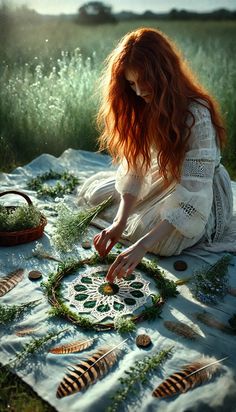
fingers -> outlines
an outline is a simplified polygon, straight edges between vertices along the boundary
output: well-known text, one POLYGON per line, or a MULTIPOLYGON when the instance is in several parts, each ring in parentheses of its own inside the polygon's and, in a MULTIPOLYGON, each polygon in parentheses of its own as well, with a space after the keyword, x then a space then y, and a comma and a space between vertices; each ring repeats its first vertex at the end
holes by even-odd
POLYGON ((102 255, 102 257, 107 255, 115 244, 116 242, 116 240, 112 240, 110 237, 110 233, 108 231, 107 233, 105 229, 103 231, 96 235, 94 237, 93 241, 95 248, 98 252, 101 257, 102 255))
POLYGON ((121 255, 118 256, 118 257, 109 268, 106 278, 106 280, 112 283, 117 279, 121 279, 130 275, 133 271, 137 265, 138 262, 131 262, 128 258, 121 255))
POLYGON ((112 283, 113 283, 116 278, 122 269, 124 265, 124 262, 121 260, 120 262, 119 256, 113 263, 110 267, 107 274, 106 279, 107 280, 112 283))

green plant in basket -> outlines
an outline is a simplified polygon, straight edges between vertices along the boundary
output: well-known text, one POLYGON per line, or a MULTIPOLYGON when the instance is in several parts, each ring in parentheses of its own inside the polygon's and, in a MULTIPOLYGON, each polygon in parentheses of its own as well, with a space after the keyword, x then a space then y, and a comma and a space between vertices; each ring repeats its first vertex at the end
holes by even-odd
POLYGON ((10 232, 33 228, 38 226, 40 224, 41 214, 39 210, 33 205, 25 205, 13 208, 7 208, 0 204, 0 232, 10 232))

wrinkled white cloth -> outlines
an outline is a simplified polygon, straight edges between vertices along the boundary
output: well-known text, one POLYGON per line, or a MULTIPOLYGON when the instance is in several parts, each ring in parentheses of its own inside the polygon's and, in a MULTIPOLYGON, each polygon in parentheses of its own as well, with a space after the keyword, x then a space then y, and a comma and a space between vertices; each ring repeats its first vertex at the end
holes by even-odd
MULTIPOLYGON (((125 159, 120 165, 117 172, 101 172, 89 178, 79 192, 80 202, 84 200, 90 204, 97 204, 108 196, 112 195, 118 204, 121 195, 129 193, 137 197, 137 204, 132 214, 129 218, 123 237, 134 242, 144 235, 162 220, 166 220, 172 224, 174 228, 170 236, 157 244, 152 248, 151 252, 165 256, 177 255, 187 248, 194 246, 200 242, 203 248, 209 248, 213 251, 236 251, 236 213, 233 217, 233 198, 230 178, 225 168, 220 162, 221 157, 215 129, 212 123, 209 110, 198 102, 193 102, 189 108, 195 118, 182 167, 180 183, 172 180, 166 189, 163 178, 159 176, 157 154, 152 149, 152 165, 145 175, 141 166, 137 171, 128 171, 125 159)), ((106 215, 107 222, 112 222, 115 215, 115 210, 114 206, 106 215)), ((191 121, 190 115, 187 121, 191 121)))

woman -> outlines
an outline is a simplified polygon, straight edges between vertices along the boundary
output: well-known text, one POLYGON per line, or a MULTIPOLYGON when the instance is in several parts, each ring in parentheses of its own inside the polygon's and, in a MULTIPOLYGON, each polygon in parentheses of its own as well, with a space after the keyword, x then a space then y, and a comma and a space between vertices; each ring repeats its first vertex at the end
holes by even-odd
POLYGON ((233 199, 230 179, 228 173, 220 162, 220 152, 226 141, 225 131, 216 102, 196 80, 172 42, 158 30, 143 28, 130 33, 125 36, 108 58, 103 81, 103 100, 98 116, 98 123, 104 128, 100 137, 100 150, 107 149, 115 163, 121 163, 115 176, 114 172, 100 173, 87 180, 80 192, 80 196, 89 204, 95 204, 112 194, 115 201, 119 201, 118 211, 111 220, 112 224, 94 237, 94 245, 100 256, 106 256, 121 237, 131 240, 132 245, 119 255, 108 271, 107 280, 112 282, 117 278, 130 275, 147 251, 166 256, 175 255, 203 240, 211 245, 223 239, 224 233, 231 221, 233 208, 233 199))

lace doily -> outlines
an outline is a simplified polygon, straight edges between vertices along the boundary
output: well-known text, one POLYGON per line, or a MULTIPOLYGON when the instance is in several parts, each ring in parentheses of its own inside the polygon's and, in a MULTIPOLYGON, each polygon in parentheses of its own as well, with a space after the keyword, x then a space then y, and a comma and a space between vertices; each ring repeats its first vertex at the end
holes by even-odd
POLYGON ((117 316, 130 314, 145 304, 146 304, 151 293, 149 289, 149 283, 140 276, 135 270, 129 278, 118 279, 115 284, 111 284, 106 281, 105 278, 109 265, 102 265, 95 268, 89 268, 86 273, 76 278, 68 287, 68 299, 70 304, 76 307, 79 313, 86 313, 92 316, 97 320, 100 321, 106 318, 114 319, 117 316))

